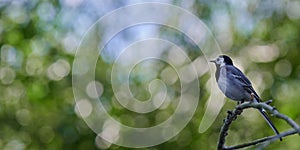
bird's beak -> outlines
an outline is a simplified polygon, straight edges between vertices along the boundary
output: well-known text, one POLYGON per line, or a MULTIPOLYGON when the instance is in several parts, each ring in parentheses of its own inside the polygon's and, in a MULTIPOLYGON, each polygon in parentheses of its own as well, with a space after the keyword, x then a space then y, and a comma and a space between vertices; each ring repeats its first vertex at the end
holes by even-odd
POLYGON ((215 63, 215 60, 211 60, 209 61, 215 63))

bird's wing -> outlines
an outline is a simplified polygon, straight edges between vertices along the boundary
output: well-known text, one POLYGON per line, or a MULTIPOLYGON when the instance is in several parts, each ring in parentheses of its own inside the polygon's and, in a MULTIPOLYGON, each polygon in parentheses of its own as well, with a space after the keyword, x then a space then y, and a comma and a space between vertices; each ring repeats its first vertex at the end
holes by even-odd
POLYGON ((237 68, 234 66, 227 66, 227 69, 226 70, 228 75, 232 76, 235 80, 236 78, 242 86, 243 84, 243 86, 250 94, 253 93, 255 97, 258 101, 261 101, 260 98, 253 88, 251 83, 249 79, 237 68))
POLYGON ((245 86, 252 86, 251 82, 250 81, 239 69, 234 66, 229 65, 231 66, 226 66, 226 72, 227 72, 226 74, 238 80, 239 81, 241 82, 239 83, 245 86))

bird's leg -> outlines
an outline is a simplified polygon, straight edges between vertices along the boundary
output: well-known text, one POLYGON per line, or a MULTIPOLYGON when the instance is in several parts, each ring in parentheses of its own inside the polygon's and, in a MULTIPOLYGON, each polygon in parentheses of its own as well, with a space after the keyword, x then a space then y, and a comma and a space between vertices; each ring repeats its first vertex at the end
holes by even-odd
POLYGON ((237 110, 237 114, 240 115, 243 111, 244 110, 238 107, 238 106, 244 103, 245 100, 244 99, 242 100, 237 102, 237 108, 236 106, 237 110))
POLYGON ((254 99, 254 93, 251 93, 250 96, 251 96, 250 100, 253 101, 254 99))
MULTIPOLYGON (((244 110, 240 108, 239 105, 240 105, 245 102, 243 101, 245 100, 240 100, 242 101, 238 101, 237 104, 236 108, 238 108, 236 110, 238 115, 240 115, 243 111, 244 110)), ((234 120, 236 119, 235 117, 234 120)), ((236 117, 237 117, 237 116, 236 115, 236 117)))
POLYGON ((244 100, 240 100, 242 101, 238 101, 237 104, 238 105, 242 104, 243 102, 244 104, 244 100))

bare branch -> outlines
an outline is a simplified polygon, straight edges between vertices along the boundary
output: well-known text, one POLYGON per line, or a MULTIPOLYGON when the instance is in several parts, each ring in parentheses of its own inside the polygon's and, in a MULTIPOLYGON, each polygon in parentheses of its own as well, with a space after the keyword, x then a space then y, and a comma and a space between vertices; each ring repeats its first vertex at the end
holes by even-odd
POLYGON ((279 136, 276 135, 262 138, 248 143, 238 145, 234 146, 231 146, 223 148, 225 150, 229 150, 238 149, 242 148, 256 145, 260 143, 262 143, 268 141, 273 141, 279 138, 279 137, 283 137, 295 134, 298 132, 295 130, 288 130, 290 131, 283 132, 279 134, 279 136))
POLYGON ((249 102, 248 102, 237 106, 237 110, 238 109, 255 108, 260 109, 262 108, 268 111, 276 117, 284 120, 291 126, 296 130, 297 130, 300 135, 300 126, 290 118, 287 116, 283 114, 279 113, 279 112, 276 108, 269 105, 265 103, 249 102))
POLYGON ((287 116, 283 114, 279 113, 279 111, 275 108, 269 105, 271 102, 270 100, 264 103, 262 102, 259 103, 257 102, 246 102, 237 106, 233 111, 228 111, 228 115, 224 120, 223 126, 221 128, 218 144, 218 150, 229 149, 237 149, 251 146, 268 141, 273 141, 281 137, 283 137, 291 135, 297 133, 300 135, 300 127, 297 123, 287 116), (226 147, 225 144, 225 139, 228 134, 228 131, 231 124, 237 117, 237 116, 241 114, 244 109, 248 109, 249 108, 264 109, 268 111, 276 117, 280 119, 282 119, 286 121, 294 130, 287 131, 280 134, 263 138, 247 143, 234 146, 226 147))

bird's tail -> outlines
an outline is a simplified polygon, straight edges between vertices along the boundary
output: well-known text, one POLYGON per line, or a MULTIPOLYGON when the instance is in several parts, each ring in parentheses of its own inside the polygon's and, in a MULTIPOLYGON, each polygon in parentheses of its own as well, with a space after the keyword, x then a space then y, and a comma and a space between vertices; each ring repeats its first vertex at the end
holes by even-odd
MULTIPOLYGON (((279 135, 279 132, 278 131, 274 125, 269 118, 265 111, 261 109, 259 109, 260 113, 269 125, 276 134, 279 135)), ((282 141, 282 139, 280 136, 280 141, 282 141)))

